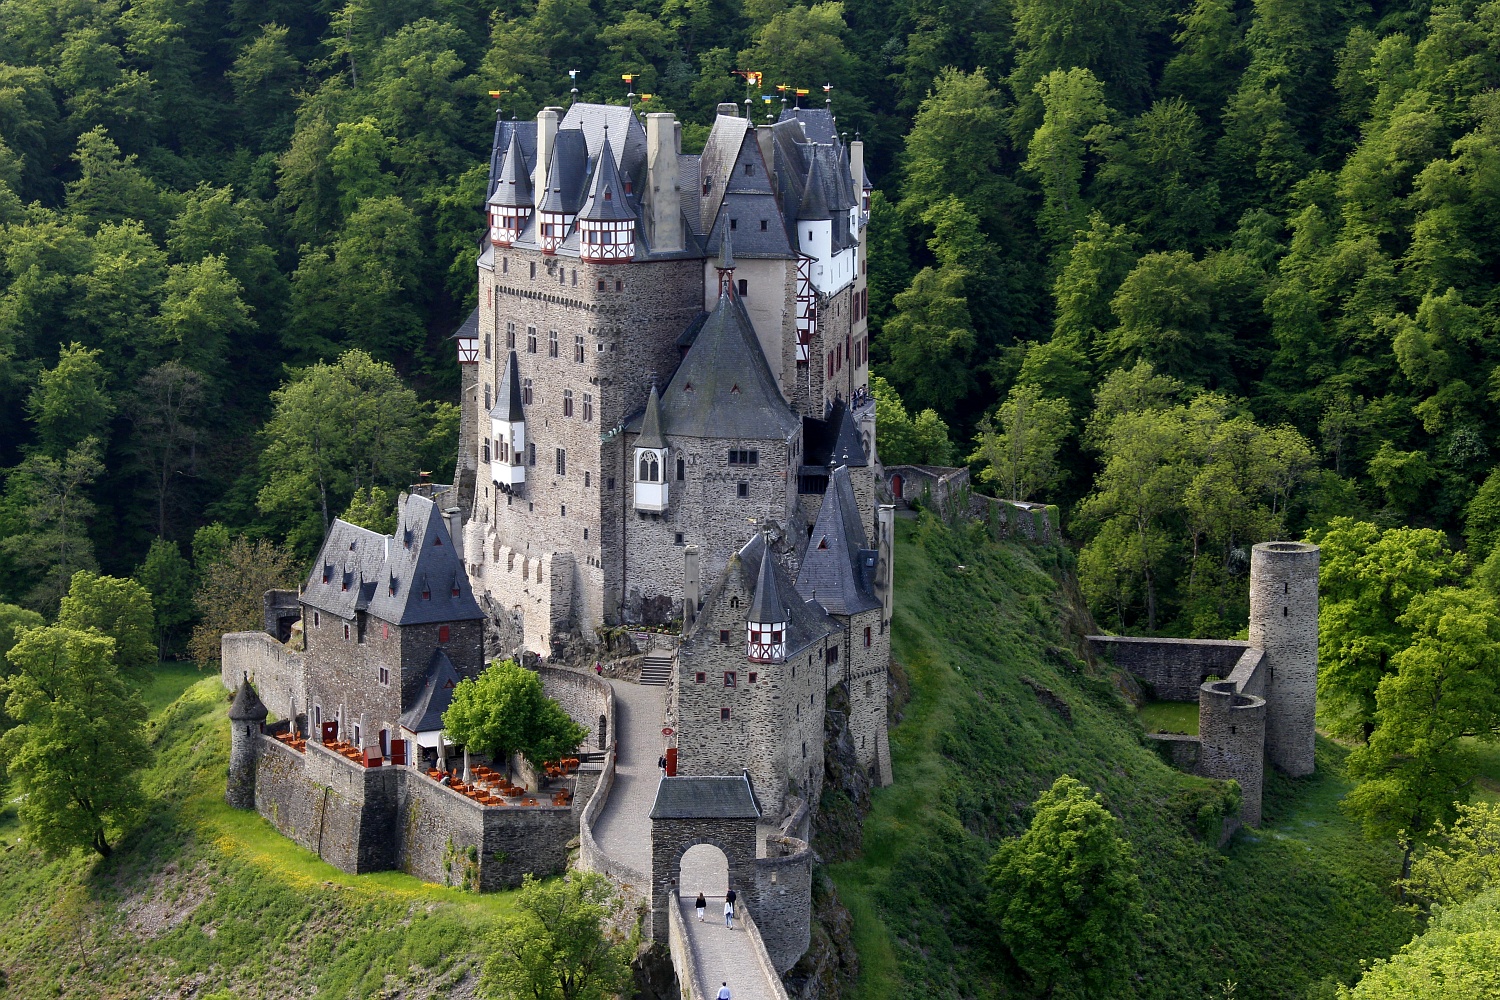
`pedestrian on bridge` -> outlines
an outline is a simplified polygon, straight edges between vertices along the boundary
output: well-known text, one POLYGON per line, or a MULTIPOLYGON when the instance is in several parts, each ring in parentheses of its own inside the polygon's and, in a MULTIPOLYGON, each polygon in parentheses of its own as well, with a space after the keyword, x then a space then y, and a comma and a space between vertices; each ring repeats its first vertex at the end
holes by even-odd
POLYGON ((724 910, 725 923, 727 928, 733 930, 734 907, 734 903, 726 899, 724 910))
POLYGON ((706 900, 701 890, 696 899, 695 904, 697 916, 699 922, 703 922, 706 909, 706 900))
POLYGON ((721 989, 718 991, 717 1000, 732 1000, 731 992, 727 986, 727 980, 721 983, 721 989))

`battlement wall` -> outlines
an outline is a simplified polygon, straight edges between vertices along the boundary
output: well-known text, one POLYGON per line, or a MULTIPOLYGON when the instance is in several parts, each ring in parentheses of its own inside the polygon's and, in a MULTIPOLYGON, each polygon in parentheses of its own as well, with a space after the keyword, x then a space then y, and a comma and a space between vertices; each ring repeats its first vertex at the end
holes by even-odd
POLYGON ((234 690, 247 675, 261 700, 270 713, 280 718, 290 718, 295 698, 297 712, 305 714, 306 669, 304 654, 287 647, 263 631, 226 633, 221 639, 221 681, 226 689, 234 690))
POLYGON ((806 951, 810 942, 811 896, 813 851, 804 840, 788 836, 771 835, 766 837, 767 857, 755 859, 755 872, 757 899, 755 910, 760 916, 761 934, 772 964, 778 975, 790 969, 806 951))
POLYGON ((1170 701, 1198 701, 1198 689, 1211 675, 1227 679, 1251 645, 1245 642, 1221 640, 1175 639, 1093 635, 1087 637, 1094 652, 1107 658, 1119 668, 1128 672, 1148 684, 1155 698, 1170 701))

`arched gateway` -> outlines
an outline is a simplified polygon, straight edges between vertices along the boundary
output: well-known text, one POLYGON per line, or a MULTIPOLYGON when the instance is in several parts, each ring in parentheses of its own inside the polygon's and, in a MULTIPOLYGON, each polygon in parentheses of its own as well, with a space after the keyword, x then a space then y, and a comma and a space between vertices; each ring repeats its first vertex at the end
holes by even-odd
POLYGON ((729 883, 754 911, 758 903, 756 871, 756 829, 760 813, 746 776, 668 777, 661 778, 651 813, 653 937, 657 940, 667 940, 668 906, 676 905, 679 873, 684 855, 695 845, 708 844, 720 849, 727 861, 729 883))

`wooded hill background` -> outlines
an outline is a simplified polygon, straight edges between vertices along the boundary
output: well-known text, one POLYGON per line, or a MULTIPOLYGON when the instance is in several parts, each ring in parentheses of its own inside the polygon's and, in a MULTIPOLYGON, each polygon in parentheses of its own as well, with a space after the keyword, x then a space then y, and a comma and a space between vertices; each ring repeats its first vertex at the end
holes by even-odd
POLYGON ((831 90, 840 130, 866 140, 875 183, 869 267, 876 367, 920 428, 945 423, 953 446, 889 420, 886 459, 932 459, 973 460, 997 490, 1061 502, 1084 549, 1079 572, 1097 615, 1115 627, 1222 636, 1242 626, 1246 544, 1349 516, 1470 531, 1476 562, 1500 518, 1500 480, 1483 492, 1497 445, 1497 245, 1500 241, 1500 4, 1333 0, 998 0, 789 3, 784 0, 544 0, 490 5, 460 0, 355 0, 317 5, 277 0, 2 0, 0 33, 0 463, 10 469, 0 510, 0 598, 50 610, 76 567, 132 573, 159 536, 170 549, 207 521, 308 549, 361 486, 400 487, 422 468, 444 478, 455 442, 457 370, 446 336, 471 306, 488 145, 496 109, 523 117, 569 98, 571 69, 583 99, 624 102, 627 72, 651 108, 678 112, 689 149, 701 142, 718 102, 752 100, 752 115, 780 111, 776 84, 831 90), (365 388, 318 412, 337 428, 385 418, 354 414, 355 394, 389 400, 401 447, 378 456, 341 441, 312 478, 294 430, 314 423, 290 382, 355 348, 329 385, 365 388), (749 92, 735 69, 765 74, 749 92))

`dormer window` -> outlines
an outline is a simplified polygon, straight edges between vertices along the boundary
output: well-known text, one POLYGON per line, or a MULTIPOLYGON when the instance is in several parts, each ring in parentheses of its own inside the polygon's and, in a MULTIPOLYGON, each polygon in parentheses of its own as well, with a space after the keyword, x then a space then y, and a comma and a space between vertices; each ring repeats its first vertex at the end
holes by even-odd
POLYGON ((638 481, 649 483, 655 483, 660 481, 660 466, 658 456, 654 450, 642 450, 638 466, 638 481))
POLYGON ((612 191, 607 188, 604 192, 604 201, 612 201, 612 191))
POLYGON ((666 510, 668 505, 668 485, 665 478, 667 458, 667 448, 636 448, 636 479, 634 487, 635 506, 638 511, 658 513, 666 510))

